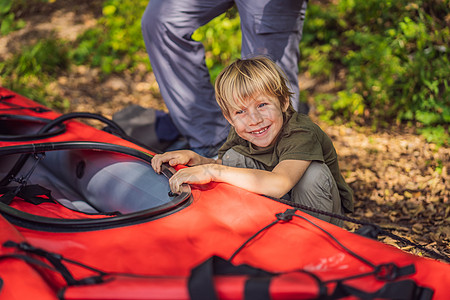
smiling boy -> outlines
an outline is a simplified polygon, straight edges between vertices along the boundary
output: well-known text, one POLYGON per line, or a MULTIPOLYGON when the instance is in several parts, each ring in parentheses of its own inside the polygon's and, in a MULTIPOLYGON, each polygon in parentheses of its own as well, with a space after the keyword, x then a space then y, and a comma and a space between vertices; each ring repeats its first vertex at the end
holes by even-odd
MULTIPOLYGON (((169 180, 172 192, 178 192, 181 184, 204 184, 212 181, 228 183, 256 193, 278 198, 287 198, 294 202, 329 212, 340 214, 344 211, 353 211, 353 203, 352 192, 340 173, 335 149, 329 137, 305 115, 295 112, 290 103, 291 92, 287 86, 287 81, 281 69, 268 58, 262 56, 236 61, 224 69, 217 77, 215 87, 217 101, 225 117, 232 127, 226 142, 219 150, 218 159, 205 158, 188 149, 155 155, 151 163, 156 172, 160 173, 162 162, 173 166, 181 163, 192 167, 179 170, 169 180)), ((338 219, 307 212, 321 219, 342 226, 342 222, 338 219)))

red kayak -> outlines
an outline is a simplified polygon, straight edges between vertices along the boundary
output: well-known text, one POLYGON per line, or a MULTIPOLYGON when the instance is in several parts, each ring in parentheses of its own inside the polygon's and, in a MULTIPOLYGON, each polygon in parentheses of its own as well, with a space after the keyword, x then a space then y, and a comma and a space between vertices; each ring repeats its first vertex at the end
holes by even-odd
POLYGON ((182 194, 171 194, 167 180, 176 170, 166 166, 162 174, 155 174, 150 164, 154 152, 125 135, 117 125, 99 115, 80 113, 61 115, 7 89, 0 88, 0 300, 15 299, 447 299, 450 282, 450 265, 444 262, 416 256, 317 219, 283 201, 248 192, 233 186, 221 183, 193 186, 185 185, 182 194), (79 118, 93 118, 105 123, 105 130, 100 130, 80 122, 79 118))

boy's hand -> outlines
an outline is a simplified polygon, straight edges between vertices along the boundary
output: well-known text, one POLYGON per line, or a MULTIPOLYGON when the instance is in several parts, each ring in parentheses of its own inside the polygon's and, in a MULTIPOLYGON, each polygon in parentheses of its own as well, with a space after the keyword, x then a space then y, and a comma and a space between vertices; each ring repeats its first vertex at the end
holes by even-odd
POLYGON ((153 168, 157 173, 161 173, 161 165, 164 163, 168 163, 170 166, 181 165, 193 166, 207 164, 221 164, 221 160, 219 159, 216 160, 211 158, 207 158, 200 155, 190 150, 176 150, 178 151, 173 151, 155 155, 151 160, 151 164, 153 168))
POLYGON ((201 156, 194 152, 189 150, 179 150, 177 151, 166 152, 162 154, 158 154, 153 157, 151 161, 152 167, 158 175, 161 171, 161 166, 163 163, 167 163, 171 166, 182 165, 187 165, 192 166, 198 164, 201 160, 201 156))
POLYGON ((204 157, 190 150, 178 150, 155 155, 151 161, 152 168, 159 174, 161 171, 161 166, 163 163, 167 163, 171 166, 182 165, 192 166, 193 167, 180 169, 169 180, 170 188, 173 193, 180 193, 180 188, 183 183, 194 184, 205 184, 214 180, 213 172, 215 169, 219 170, 221 166, 221 160, 216 160, 204 157))
POLYGON ((195 167, 185 168, 181 169, 174 174, 169 180, 170 189, 174 193, 180 193, 180 188, 183 183, 194 184, 205 184, 213 181, 214 176, 213 175, 213 168, 218 168, 218 166, 209 164, 208 165, 194 166, 195 167))

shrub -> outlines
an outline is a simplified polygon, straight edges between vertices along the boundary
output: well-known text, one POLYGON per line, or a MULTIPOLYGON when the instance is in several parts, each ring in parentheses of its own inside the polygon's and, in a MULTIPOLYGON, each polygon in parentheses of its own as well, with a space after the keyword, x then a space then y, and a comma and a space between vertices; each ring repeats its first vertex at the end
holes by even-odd
POLYGON ((23 48, 21 52, 16 54, 10 60, 0 63, 1 85, 25 96, 35 100, 45 105, 63 110, 68 107, 68 102, 61 97, 54 94, 52 90, 47 87, 54 80, 53 75, 68 68, 69 64, 67 43, 50 37, 50 39, 40 40, 34 45, 23 48))
POLYGON ((99 19, 96 27, 88 30, 78 37, 74 50, 69 53, 74 63, 79 65, 84 64, 88 64, 94 67, 99 67, 105 75, 115 72, 119 73, 127 69, 133 68, 140 62, 145 62, 149 66, 148 58, 146 53, 141 31, 141 25, 140 20, 147 4, 149 0, 130 1, 108 0, 103 3, 103 16, 99 19))
POLYGON ((209 23, 195 31, 191 39, 202 42, 205 47, 205 56, 206 64, 210 71, 211 81, 213 82, 222 69, 234 60, 240 57, 241 45, 241 40, 240 19, 236 8, 234 6, 232 9, 210 21, 209 23))
POLYGON ((406 0, 390 1, 367 0, 363 1, 342 0, 334 4, 325 6, 311 4, 308 8, 304 31, 304 38, 301 44, 302 58, 302 68, 317 76, 332 76, 342 68, 346 75, 339 84, 344 91, 330 98, 330 103, 322 103, 323 107, 332 110, 331 118, 339 117, 361 124, 369 122, 376 128, 390 124, 408 122, 428 129, 422 130, 432 140, 439 143, 448 142, 448 130, 441 130, 450 123, 450 91, 449 87, 450 69, 450 29, 450 6, 448 0, 420 1, 411 2, 406 0))
POLYGON ((0 35, 6 35, 15 30, 21 29, 25 26, 25 22, 22 20, 16 20, 16 16, 14 12, 17 6, 21 5, 23 1, 17 1, 13 2, 13 0, 0 0, 0 35))

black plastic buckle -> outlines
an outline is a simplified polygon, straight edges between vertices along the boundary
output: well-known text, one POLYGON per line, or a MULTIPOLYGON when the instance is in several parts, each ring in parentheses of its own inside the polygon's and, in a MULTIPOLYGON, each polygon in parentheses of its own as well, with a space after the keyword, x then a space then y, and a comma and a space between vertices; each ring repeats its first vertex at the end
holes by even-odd
POLYGON ((375 277, 380 280, 389 281, 396 280, 399 276, 399 267, 397 266, 393 263, 386 263, 388 264, 383 264, 376 266, 375 271, 375 277))
POLYGON ((283 221, 291 221, 294 215, 297 210, 295 209, 287 209, 285 212, 276 214, 277 219, 283 221))

